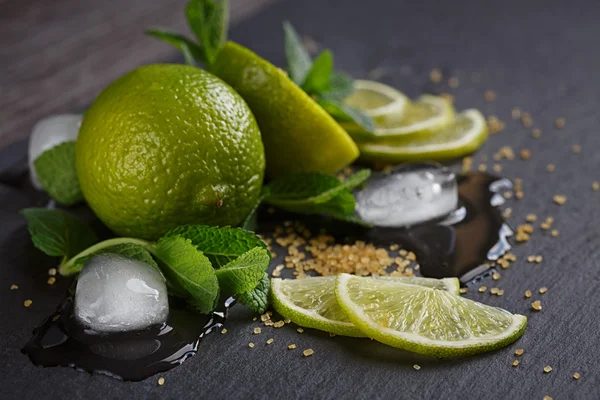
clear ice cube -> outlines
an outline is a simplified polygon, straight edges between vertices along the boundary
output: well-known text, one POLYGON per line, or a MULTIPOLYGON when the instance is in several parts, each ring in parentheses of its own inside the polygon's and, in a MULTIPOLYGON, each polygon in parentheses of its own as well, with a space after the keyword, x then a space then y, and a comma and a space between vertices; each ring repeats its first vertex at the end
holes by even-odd
POLYGON ((77 140, 79 130, 83 116, 78 114, 65 114, 52 116, 39 120, 34 127, 29 142, 28 161, 32 185, 39 190, 43 189, 38 179, 33 163, 43 152, 64 142, 77 140))
POLYGON ((74 308, 75 316, 80 323, 98 332, 110 332, 139 330, 155 324, 160 324, 166 321, 169 311, 166 283, 161 273, 151 266, 143 262, 132 260, 116 254, 101 254, 92 257, 85 265, 82 270, 77 283, 74 308))
POLYGON ((426 163, 402 165, 388 173, 371 178, 362 190, 356 194, 356 211, 361 219, 376 226, 387 227, 403 227, 417 224, 446 216, 457 209, 458 201, 458 194, 455 174, 445 168, 426 163))

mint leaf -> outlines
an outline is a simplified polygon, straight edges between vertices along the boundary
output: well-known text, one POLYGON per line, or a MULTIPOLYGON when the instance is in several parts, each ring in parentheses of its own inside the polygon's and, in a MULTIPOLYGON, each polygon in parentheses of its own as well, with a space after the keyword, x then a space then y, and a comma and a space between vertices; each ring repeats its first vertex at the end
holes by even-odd
POLYGON ((174 46, 183 53, 186 64, 191 65, 195 65, 194 59, 196 59, 206 63, 203 49, 197 44, 182 35, 159 29, 151 29, 146 31, 147 34, 174 46))
POLYGON ((84 265, 93 255, 109 253, 121 255, 127 258, 143 262, 150 265, 160 271, 160 268, 148 250, 143 246, 132 243, 122 243, 98 250, 86 256, 79 257, 74 260, 74 265, 84 265))
POLYGON ((330 97, 324 96, 317 101, 324 109, 338 121, 343 122, 354 122, 367 131, 372 133, 375 128, 375 124, 371 117, 356 108, 349 106, 338 100, 330 97))
POLYGON ((69 141, 60 144, 47 150, 34 160, 34 167, 41 185, 48 194, 59 203, 66 205, 72 205, 84 200, 79 183, 77 178, 75 162, 75 141, 69 141))
POLYGON ((236 260, 232 261, 216 271, 216 273, 221 289, 228 293, 237 294, 245 293, 254 289, 260 281, 268 267, 271 260, 270 252, 266 249, 261 247, 255 247, 238 257, 236 260))
POLYGON ((354 86, 352 78, 346 74, 339 72, 334 72, 330 80, 329 85, 330 86, 329 90, 322 94, 324 98, 333 100, 342 101, 351 95, 354 91, 354 86))
POLYGON ((265 195, 265 201, 270 203, 274 201, 280 202, 309 199, 327 192, 340 186, 341 182, 336 177, 321 173, 311 172, 305 173, 289 173, 278 176, 267 185, 262 188, 265 195))
POLYGON ((332 176, 319 173, 302 173, 282 175, 263 188, 265 202, 291 212, 319 214, 326 214, 339 219, 344 219, 353 213, 355 208, 355 200, 350 190, 363 183, 370 175, 370 170, 364 169, 349 177, 343 182, 332 176))
POLYGON ((304 82, 312 66, 312 61, 310 56, 297 33, 291 24, 287 21, 283 22, 285 51, 287 62, 287 69, 290 77, 297 85, 301 86, 304 82))
POLYGON ((97 242, 98 239, 95 233, 84 223, 78 218, 71 214, 59 209, 31 208, 21 210, 21 214, 27 219, 29 231, 34 245, 39 249, 48 255, 62 257, 64 261, 97 242))
POLYGON ((317 94, 328 91, 330 88, 330 82, 333 71, 333 56, 330 50, 323 50, 314 61, 312 67, 308 73, 302 85, 302 89, 309 94, 317 94))
POLYGON ((214 270, 208 258, 192 244, 191 240, 178 236, 160 238, 154 249, 155 256, 163 263, 163 271, 170 285, 174 286, 177 292, 185 293, 189 304, 202 313, 208 313, 215 309, 218 300, 219 286, 214 270))
POLYGON ((245 293, 239 294, 236 297, 240 302, 246 305, 253 311, 259 314, 265 313, 268 307, 269 303, 270 281, 268 273, 265 273, 257 286, 251 291, 245 293))
POLYGON ((342 192, 350 190, 363 183, 370 175, 370 170, 364 169, 349 177, 342 182, 333 176, 320 173, 302 173, 281 175, 266 186, 266 194, 265 201, 271 204, 282 207, 325 203, 336 197, 342 192))
POLYGON ((309 203, 289 205, 281 207, 289 211, 295 212, 315 214, 327 214, 335 217, 348 215, 354 212, 356 203, 355 204, 355 199, 351 192, 345 189, 337 193, 337 195, 326 202, 322 203, 309 203))
POLYGON ((187 5, 185 11, 188 24, 198 41, 202 54, 201 60, 208 65, 212 65, 221 47, 226 40, 227 35, 229 12, 229 0, 190 0, 187 5))
POLYGON ((219 268, 231 262, 249 250, 257 247, 268 248, 263 240, 253 233, 244 230, 240 228, 207 226, 203 225, 183 225, 175 228, 166 233, 165 237, 178 236, 188 239, 207 257, 215 268, 219 268))

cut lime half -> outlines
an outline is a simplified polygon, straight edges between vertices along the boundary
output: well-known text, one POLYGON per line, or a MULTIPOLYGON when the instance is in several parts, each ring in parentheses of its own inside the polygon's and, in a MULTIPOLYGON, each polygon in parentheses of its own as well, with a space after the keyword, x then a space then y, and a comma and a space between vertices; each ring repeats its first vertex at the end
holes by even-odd
MULTIPOLYGON (((302 279, 286 279, 272 278, 271 283, 272 304, 275 310, 284 317, 303 327, 313 328, 345 336, 364 337, 364 333, 353 325, 338 304, 334 291, 336 276, 329 277, 310 277, 302 279)), ((459 281, 455 278, 438 279, 414 277, 386 277, 377 277, 377 279, 395 281, 441 289, 457 294, 459 290, 459 281)))
POLYGON ((361 159, 366 160, 396 163, 405 161, 438 160, 451 159, 461 157, 478 149, 486 141, 488 134, 488 130, 485 118, 477 109, 469 109, 459 114, 454 123, 432 135, 426 136, 414 136, 393 140, 383 140, 357 141, 361 152, 361 159))
POLYGON ((395 139, 416 136, 428 136, 449 125, 454 121, 455 116, 455 112, 451 103, 442 97, 429 95, 423 95, 416 102, 412 103, 407 102, 403 112, 400 114, 391 111, 381 117, 375 118, 376 129, 372 132, 368 132, 353 124, 341 124, 350 133, 352 137, 358 140, 381 139, 395 139))
POLYGON ((400 281, 366 278, 343 274, 337 277, 335 291, 338 302, 349 320, 369 337, 388 345, 418 353, 441 357, 451 357, 464 356, 494 350, 505 346, 517 340, 524 332, 527 320, 525 316, 512 314, 505 310, 485 305, 453 294, 446 291, 410 284, 400 281))

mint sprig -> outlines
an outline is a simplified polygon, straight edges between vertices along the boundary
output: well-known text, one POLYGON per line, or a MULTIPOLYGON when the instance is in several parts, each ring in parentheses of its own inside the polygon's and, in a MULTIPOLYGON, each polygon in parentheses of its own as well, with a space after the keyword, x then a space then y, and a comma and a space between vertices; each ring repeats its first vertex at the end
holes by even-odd
POLYGON ((254 289, 248 292, 237 295, 236 298, 243 304, 247 306, 256 313, 261 314, 265 313, 269 304, 270 282, 269 274, 265 272, 259 283, 254 289))
POLYGON ((146 31, 147 34, 165 42, 179 49, 183 54, 187 64, 194 65, 196 59, 209 67, 213 64, 222 46, 227 41, 227 34, 229 19, 229 0, 191 0, 186 4, 185 14, 188 25, 195 37, 195 41, 180 34, 161 29, 154 28, 146 31))
POLYGON ((28 221, 28 228, 35 246, 50 256, 63 257, 58 270, 63 275, 77 274, 94 254, 113 253, 143 262, 161 271, 167 279, 170 294, 185 298, 189 304, 201 312, 206 313, 214 309, 221 289, 227 294, 240 295, 251 292, 258 286, 270 263, 271 256, 264 241, 253 233, 239 228, 223 227, 212 227, 200 225, 187 225, 173 229, 155 243, 136 238, 118 237, 99 242, 94 232, 84 223, 76 217, 63 210, 53 209, 30 208, 21 211, 28 221))
POLYGON ((346 104, 344 100, 351 95, 354 89, 352 79, 347 75, 334 71, 334 57, 330 50, 324 50, 312 61, 298 34, 289 22, 285 21, 283 25, 285 50, 287 62, 287 68, 290 78, 308 94, 314 98, 327 112, 340 122, 354 122, 367 131, 373 131, 375 127, 372 118, 361 111, 346 104))
POLYGON ((75 140, 62 143, 43 152, 39 157, 34 160, 34 167, 41 185, 48 194, 60 204, 71 205, 81 202, 84 200, 78 180, 76 172, 75 159, 75 140))

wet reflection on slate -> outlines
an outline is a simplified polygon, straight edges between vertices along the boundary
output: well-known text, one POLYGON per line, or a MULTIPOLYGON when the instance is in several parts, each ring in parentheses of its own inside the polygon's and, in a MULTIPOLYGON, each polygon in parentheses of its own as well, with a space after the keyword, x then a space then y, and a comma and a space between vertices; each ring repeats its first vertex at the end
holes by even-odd
POLYGON ((514 232, 505 222, 499 206, 505 202, 501 193, 512 188, 512 183, 508 180, 484 173, 471 173, 457 176, 459 200, 458 208, 444 219, 426 222, 407 228, 374 228, 369 234, 369 240, 376 242, 394 242, 415 253, 423 276, 439 278, 457 276, 464 284, 489 269, 492 263, 510 250, 511 246, 507 239, 514 232))
POLYGON ((172 304, 167 322, 161 325, 156 325, 140 331, 136 331, 102 334, 86 328, 77 322, 73 315, 73 297, 68 297, 47 320, 34 330, 34 336, 22 350, 34 364, 42 366, 67 366, 92 373, 100 373, 119 379, 131 381, 138 381, 181 364, 189 357, 195 354, 202 338, 214 329, 222 326, 225 320, 227 311, 234 303, 234 299, 227 299, 217 311, 207 315, 200 315, 187 309, 175 300, 171 300, 172 304))

